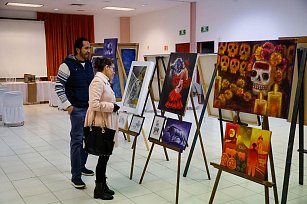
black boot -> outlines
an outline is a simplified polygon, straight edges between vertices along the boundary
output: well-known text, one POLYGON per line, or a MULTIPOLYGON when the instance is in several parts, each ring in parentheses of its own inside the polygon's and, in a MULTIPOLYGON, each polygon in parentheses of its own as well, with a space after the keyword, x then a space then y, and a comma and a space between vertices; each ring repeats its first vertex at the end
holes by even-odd
POLYGON ((94 197, 95 199, 99 198, 103 200, 112 200, 113 198, 113 196, 105 192, 105 188, 106 184, 105 182, 98 183, 100 182, 96 182, 96 185, 94 191, 94 197))
POLYGON ((114 195, 116 193, 108 187, 107 182, 105 184, 104 192, 110 195, 114 195))

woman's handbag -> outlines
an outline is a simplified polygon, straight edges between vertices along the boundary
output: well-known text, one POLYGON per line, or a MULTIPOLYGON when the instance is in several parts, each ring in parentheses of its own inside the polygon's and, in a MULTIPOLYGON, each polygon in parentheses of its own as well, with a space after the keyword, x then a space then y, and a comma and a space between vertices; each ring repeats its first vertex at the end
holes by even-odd
MULTIPOLYGON (((100 127, 94 126, 94 122, 93 120, 92 126, 84 127, 84 135, 85 151, 90 154, 98 156, 109 155, 111 155, 113 150, 114 145, 114 141, 115 132, 117 131, 104 127, 100 127)), ((95 120, 95 116, 94 114, 94 118, 95 120)))

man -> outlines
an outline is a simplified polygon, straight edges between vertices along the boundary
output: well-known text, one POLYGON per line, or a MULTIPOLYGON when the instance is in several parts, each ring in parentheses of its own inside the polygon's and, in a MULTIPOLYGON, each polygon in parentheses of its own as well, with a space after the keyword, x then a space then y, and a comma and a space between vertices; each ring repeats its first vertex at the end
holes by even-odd
POLYGON ((81 175, 94 175, 94 172, 85 167, 88 155, 83 148, 83 129, 86 112, 88 107, 89 93, 88 88, 94 76, 92 65, 89 60, 90 52, 90 44, 88 40, 84 38, 79 38, 75 41, 74 48, 74 55, 68 55, 59 67, 55 88, 56 93, 65 107, 67 107, 68 114, 70 115, 71 126, 70 137, 71 137, 70 144, 70 157, 71 161, 72 185, 78 189, 83 189, 87 185, 81 180, 81 175))

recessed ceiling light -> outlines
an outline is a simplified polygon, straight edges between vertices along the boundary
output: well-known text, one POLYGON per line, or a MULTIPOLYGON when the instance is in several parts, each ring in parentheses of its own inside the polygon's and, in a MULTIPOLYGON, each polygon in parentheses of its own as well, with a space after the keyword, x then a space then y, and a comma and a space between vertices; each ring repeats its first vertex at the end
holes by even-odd
POLYGON ((148 6, 148 4, 143 4, 140 6, 145 7, 143 6, 148 6))
POLYGON ((130 8, 120 7, 104 7, 103 9, 113 10, 126 11, 131 11, 136 10, 134 8, 130 8))
POLYGON ((18 3, 8 2, 4 5, 13 6, 28 7, 33 7, 38 8, 44 6, 41 4, 34 4, 22 3, 18 3))
POLYGON ((59 9, 58 8, 54 8, 53 10, 58 11, 59 9))

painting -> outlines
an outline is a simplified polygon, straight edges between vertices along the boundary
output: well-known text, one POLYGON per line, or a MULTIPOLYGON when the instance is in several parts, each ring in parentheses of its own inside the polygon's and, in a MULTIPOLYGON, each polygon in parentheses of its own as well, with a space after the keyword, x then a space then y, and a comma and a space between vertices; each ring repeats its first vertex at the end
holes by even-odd
POLYGON ((258 129, 231 123, 226 123, 226 127, 224 141, 223 151, 221 161, 221 165, 225 166, 230 169, 236 171, 246 174, 248 176, 264 180, 267 173, 267 165, 268 155, 270 148, 271 132, 267 130, 258 129))
POLYGON ((128 117, 128 113, 124 112, 119 112, 118 117, 118 127, 122 129, 125 129, 125 126, 127 122, 128 117))
POLYGON ((184 116, 187 104, 187 102, 191 88, 191 81, 192 81, 198 56, 197 53, 171 53, 164 81, 159 103, 158 108, 162 110, 184 116))
POLYGON ((159 141, 160 139, 161 133, 162 133, 166 118, 162 116, 156 115, 155 115, 153 120, 149 136, 149 138, 154 139, 159 141))
POLYGON ((130 69, 132 61, 136 61, 137 60, 136 57, 136 53, 137 53, 136 49, 132 48, 122 48, 121 51, 121 55, 124 68, 126 75, 127 76, 128 76, 130 69))
POLYGON ((168 118, 166 122, 165 129, 164 127, 162 138, 162 142, 169 145, 179 148, 182 150, 186 150, 185 149, 188 145, 188 140, 190 131, 192 124, 193 123, 178 120, 170 118, 168 118))
POLYGON ((133 115, 131 120, 130 125, 128 130, 131 132, 135 133, 140 134, 142 127, 145 117, 140 116, 136 115, 133 115))
POLYGON ((220 42, 219 45, 217 61, 217 74, 215 82, 214 99, 213 107, 217 108, 268 116, 282 118, 286 119, 288 117, 289 103, 291 95, 291 89, 294 63, 296 46, 296 40, 271 40, 269 41, 256 41, 234 42, 220 42))
POLYGON ((153 74, 154 68, 154 62, 133 61, 130 70, 123 96, 122 101, 123 105, 121 109, 130 113, 141 115, 148 95, 148 90, 149 84, 153 74))

